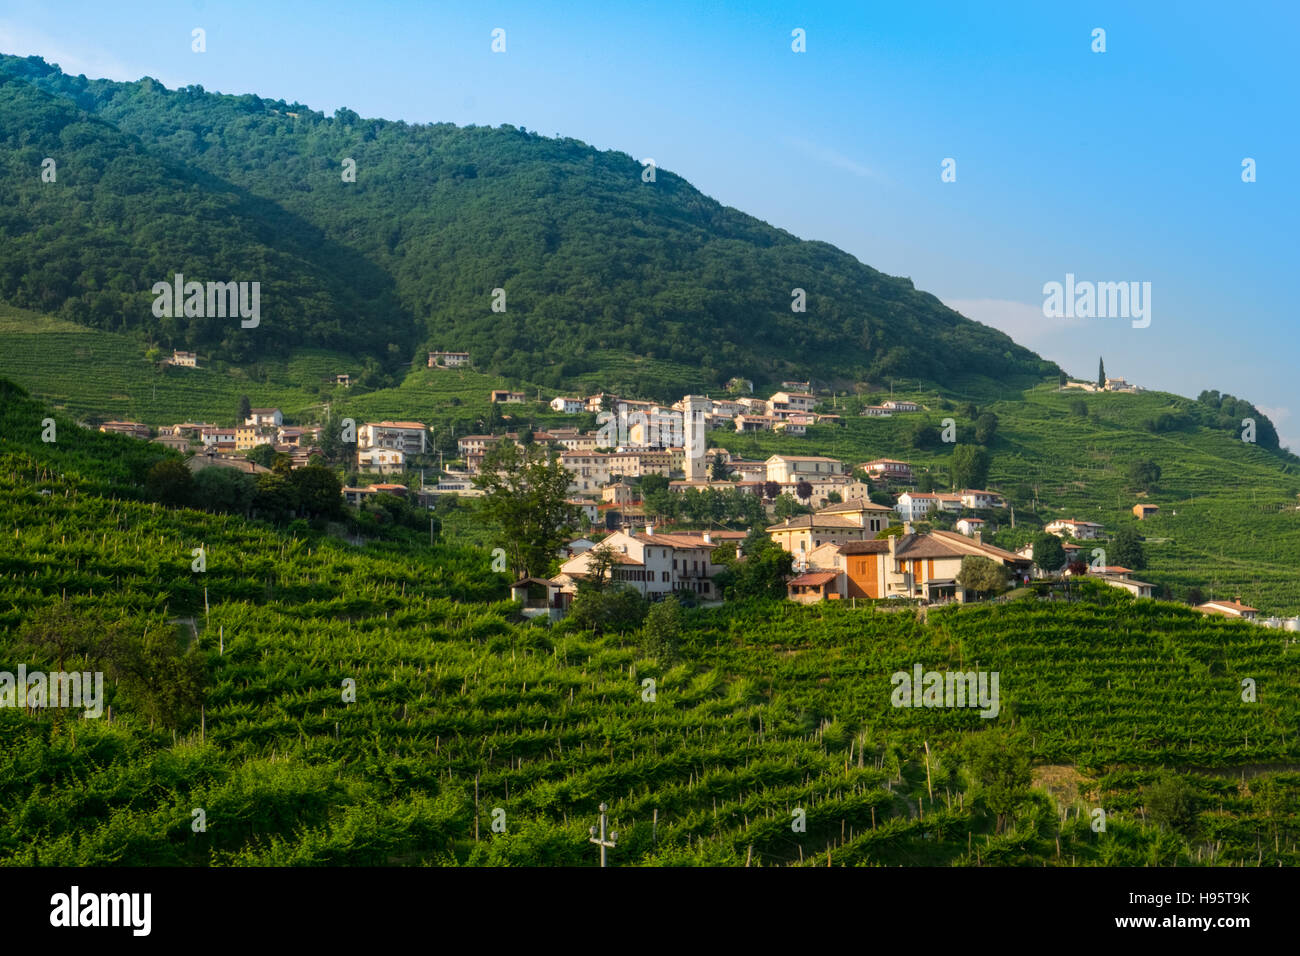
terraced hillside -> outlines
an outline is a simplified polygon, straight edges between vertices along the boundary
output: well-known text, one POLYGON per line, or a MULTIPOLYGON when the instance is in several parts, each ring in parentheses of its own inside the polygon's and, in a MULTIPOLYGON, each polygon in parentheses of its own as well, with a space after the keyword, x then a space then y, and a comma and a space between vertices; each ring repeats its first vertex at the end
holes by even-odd
POLYGON ((347 546, 317 531, 296 537, 228 518, 100 497, 87 473, 98 459, 51 461, 42 447, 0 436, 0 605, 0 669, 54 663, 52 646, 39 641, 57 623, 66 664, 92 666, 97 634, 142 641, 163 667, 185 659, 198 675, 188 691, 128 674, 108 686, 112 720, 0 709, 6 746, 0 759, 0 858, 9 863, 90 864, 388 863, 593 865, 586 832, 603 800, 620 835, 614 865, 729 864, 999 864, 1296 863, 1300 675, 1292 636, 1103 590, 1084 603, 1018 602, 929 613, 742 603, 687 613, 679 651, 666 659, 645 651, 640 630, 597 637, 567 625, 520 624, 486 553, 442 547, 347 546), (999 672, 999 713, 892 705, 893 673, 923 669, 999 672), (1010 753, 1027 764, 1004 775, 989 753, 1010 753), (192 571, 191 548, 207 548, 207 572, 192 571), (205 811, 206 830, 192 828, 195 807, 205 811))

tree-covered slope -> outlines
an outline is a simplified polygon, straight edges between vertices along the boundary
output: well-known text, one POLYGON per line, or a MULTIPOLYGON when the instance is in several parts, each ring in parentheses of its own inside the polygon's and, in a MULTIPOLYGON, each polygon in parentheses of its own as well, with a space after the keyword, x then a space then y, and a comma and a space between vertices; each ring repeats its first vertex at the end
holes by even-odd
MULTIPOLYGON (((661 169, 650 183, 633 157, 507 126, 498 129, 366 120, 343 108, 330 118, 299 104, 204 92, 200 86, 171 91, 149 78, 129 84, 67 76, 37 58, 0 57, 0 77, 9 77, 3 128, 29 127, 28 116, 52 129, 11 163, 6 189, 31 212, 7 225, 5 235, 21 239, 26 258, 2 251, 4 273, 22 277, 35 255, 57 259, 63 275, 0 285, 0 297, 107 328, 155 321, 120 296, 149 287, 159 270, 180 270, 200 250, 214 257, 226 237, 190 230, 194 250, 128 219, 116 231, 133 237, 152 268, 106 269, 101 282, 116 281, 122 291, 116 299, 98 294, 84 254, 64 237, 76 228, 63 208, 34 205, 40 149, 57 156, 74 145, 73 163, 128 148, 175 163, 206 203, 224 199, 248 214, 247 245, 231 244, 228 257, 261 257, 305 321, 291 326, 306 342, 334 348, 340 334, 380 361, 408 360, 422 345, 469 350, 477 364, 509 376, 554 386, 598 366, 610 351, 685 364, 695 372, 680 388, 715 385, 734 374, 769 380, 783 377, 948 379, 975 376, 1033 379, 1055 370, 1002 333, 965 319, 904 279, 885 276, 828 244, 802 240, 704 196, 680 177, 661 169), (58 140, 65 127, 88 123, 80 111, 94 118, 99 139, 70 144, 58 140), (506 312, 492 312, 492 289, 506 290, 506 312), (795 288, 806 290, 806 313, 790 309, 795 288), (344 159, 356 161, 356 182, 344 182, 344 159), (347 298, 325 279, 341 280, 356 298, 347 298), (302 255, 301 270, 276 259, 302 255), (399 306, 381 295, 391 280, 399 306)), ((151 327, 168 340, 233 350, 216 329, 163 327, 151 327)), ((125 182, 104 177, 80 187, 92 207, 124 203, 125 182)), ((176 190, 160 169, 130 183, 136 203, 176 190)))
POLYGON ((312 342, 332 348, 373 350, 376 341, 410 339, 410 324, 396 321, 386 279, 376 269, 340 267, 350 256, 310 224, 271 202, 173 159, 174 151, 151 146, 67 101, 0 73, 0 299, 108 330, 137 330, 172 346, 216 349, 237 360, 312 342), (260 282, 262 322, 255 328, 242 329, 238 318, 160 318, 153 316, 153 283, 172 280, 178 271, 191 280, 260 282), (41 175, 44 159, 54 159, 51 182, 41 175))

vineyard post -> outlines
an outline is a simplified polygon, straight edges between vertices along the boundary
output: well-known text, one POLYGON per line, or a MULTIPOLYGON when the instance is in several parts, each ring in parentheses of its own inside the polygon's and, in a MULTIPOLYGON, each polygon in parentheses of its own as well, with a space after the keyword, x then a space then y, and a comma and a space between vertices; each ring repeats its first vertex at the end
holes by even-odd
POLYGON ((608 848, 613 848, 617 841, 618 832, 610 832, 608 841, 606 838, 606 812, 608 808, 604 802, 599 805, 600 817, 599 835, 596 827, 589 827, 589 842, 600 845, 600 867, 604 868, 606 864, 606 853, 608 848))
POLYGON ((928 741, 923 741, 925 749, 925 763, 927 778, 927 787, 931 801, 933 802, 933 794, 929 758, 930 754, 928 746, 928 741))

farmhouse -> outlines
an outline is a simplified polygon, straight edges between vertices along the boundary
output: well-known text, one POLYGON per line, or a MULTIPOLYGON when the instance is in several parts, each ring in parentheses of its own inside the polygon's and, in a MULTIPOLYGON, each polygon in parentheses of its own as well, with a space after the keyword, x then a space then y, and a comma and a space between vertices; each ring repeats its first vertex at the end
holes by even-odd
POLYGON ((809 413, 813 411, 817 401, 814 395, 803 392, 780 391, 773 394, 768 401, 769 413, 774 416, 783 417, 790 413, 809 413))
POLYGON ((188 450, 190 442, 188 438, 182 436, 164 435, 152 439, 153 442, 183 453, 188 450))
POLYGON ((189 351, 174 350, 169 364, 180 367, 197 368, 197 357, 195 352, 189 351))
POLYGON ((736 432, 745 433, 773 430, 775 421, 770 415, 738 414, 732 419, 736 432))
POLYGON ((790 600, 806 604, 828 599, 840 599, 840 594, 835 589, 838 576, 835 572, 817 571, 801 574, 787 582, 787 593, 790 600))
POLYGON ((389 494, 399 497, 406 497, 410 491, 405 485, 381 483, 383 484, 372 484, 364 488, 358 487, 344 487, 341 492, 348 503, 354 505, 360 505, 363 500, 377 494, 389 494))
POLYGON ((1119 566, 1106 566, 1094 569, 1089 567, 1088 572, 1091 577, 1103 581, 1109 585, 1127 590, 1136 597, 1143 598, 1153 598, 1154 585, 1134 579, 1132 576, 1133 570, 1119 566))
MULTIPOLYGON (((616 531, 601 542, 614 550, 617 560, 612 573, 615 581, 627 583, 645 597, 658 600, 676 591, 690 591, 708 600, 718 597, 711 580, 723 567, 711 562, 712 550, 725 541, 743 541, 745 534, 741 532, 660 533, 648 524, 643 532, 616 531)), ((559 579, 565 581, 563 591, 576 592, 576 581, 590 574, 593 552, 590 548, 562 563, 559 579)))
MULTIPOLYGON (((1018 577, 1027 574, 1031 562, 1023 557, 952 532, 912 533, 908 523, 902 535, 893 535, 885 540, 868 540, 826 544, 810 553, 806 572, 830 571, 836 574, 835 592, 841 598, 913 597, 929 601, 969 600, 971 595, 956 583, 964 556, 975 555, 997 561, 1018 577)), ((806 590, 794 599, 808 601, 813 593, 806 590)), ((822 584, 820 590, 825 593, 829 586, 822 584)))
POLYGON ((357 444, 359 450, 377 449, 397 449, 408 455, 424 454, 427 449, 427 429, 423 423, 411 421, 383 421, 376 423, 365 423, 357 431, 357 444))
POLYGON ((274 434, 260 426, 246 425, 235 427, 235 451, 247 451, 264 444, 270 444, 274 439, 274 434))
POLYGON ((765 529, 775 543, 794 556, 798 565, 806 565, 809 553, 825 544, 868 540, 890 525, 890 509, 867 501, 857 500, 826 507, 813 514, 789 518, 765 529))
POLYGON ((1104 530, 1104 526, 1097 523, 1072 519, 1057 519, 1046 525, 1044 530, 1048 533, 1063 537, 1069 536, 1081 540, 1090 540, 1100 538, 1104 530))
POLYGON ((832 475, 843 475, 844 465, 836 459, 820 456, 803 456, 773 455, 766 460, 767 469, 766 480, 782 483, 821 478, 832 475))
POLYGON ((1221 600, 1206 602, 1197 606, 1197 610, 1205 614, 1212 614, 1229 617, 1235 617, 1252 621, 1256 620, 1259 612, 1255 608, 1242 604, 1238 597, 1231 601, 1221 600))
POLYGON ((357 452, 358 469, 364 471, 376 471, 382 474, 391 474, 403 472, 405 465, 405 455, 400 449, 374 448, 367 448, 357 452))
POLYGON ((562 396, 556 396, 549 404, 552 409, 563 414, 574 415, 581 413, 584 409, 584 403, 582 399, 578 398, 562 396))
POLYGON ((471 365, 469 352, 443 351, 429 351, 428 356, 428 368, 449 368, 467 366, 471 365))
POLYGON ((279 408, 252 408, 244 421, 245 425, 258 427, 267 426, 277 428, 283 424, 283 416, 279 408))
POLYGON ((150 430, 148 425, 136 422, 114 420, 106 422, 99 426, 99 432, 104 433, 111 433, 120 434, 135 438, 148 440, 150 436, 150 430))
POLYGON ((920 411, 921 406, 917 403, 903 400, 889 400, 882 403, 882 407, 892 412, 915 412, 920 411))
POLYGON ((910 464, 904 461, 883 458, 863 463, 857 467, 874 478, 881 478, 906 483, 910 483, 913 479, 913 472, 910 464))
POLYGON ((510 586, 511 600, 522 603, 521 614, 525 617, 533 617, 545 615, 558 620, 567 605, 561 595, 561 581, 534 577, 528 577, 513 582, 510 586))
POLYGON ((964 489, 960 493, 960 500, 963 507, 974 510, 978 509, 1001 508, 1006 506, 1005 499, 999 493, 983 490, 964 489))
POLYGON ((1132 512, 1139 520, 1143 520, 1155 514, 1159 509, 1158 505, 1146 503, 1138 503, 1133 506, 1132 512))
POLYGON ((493 404, 521 404, 525 402, 526 398, 525 393, 516 391, 498 389, 490 391, 490 402, 493 404))
POLYGON ((201 441, 205 447, 221 448, 221 446, 228 446, 233 451, 236 445, 237 437, 237 431, 235 427, 214 426, 202 428, 200 432, 201 441))
POLYGON ((601 496, 603 501, 617 505, 626 505, 639 504, 641 500, 640 489, 626 482, 619 481, 607 485, 602 489, 601 496))

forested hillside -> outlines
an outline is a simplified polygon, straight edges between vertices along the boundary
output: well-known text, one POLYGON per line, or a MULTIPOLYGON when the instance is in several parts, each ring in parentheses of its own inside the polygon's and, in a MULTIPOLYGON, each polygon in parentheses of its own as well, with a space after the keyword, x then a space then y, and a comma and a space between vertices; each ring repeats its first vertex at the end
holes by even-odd
POLYGON ((495 129, 366 120, 343 108, 329 118, 300 104, 207 93, 200 86, 171 91, 149 78, 130 84, 68 76, 36 58, 0 57, 0 81, 7 82, 0 121, 7 150, 0 224, 0 299, 106 329, 135 328, 169 346, 200 347, 230 359, 292 344, 353 349, 388 367, 416 358, 422 346, 469 350, 479 367, 550 387, 603 366, 611 353, 648 357, 688 368, 674 388, 710 387, 738 374, 764 381, 793 376, 851 380, 907 376, 940 382, 980 376, 1029 382, 1056 370, 1000 332, 965 319, 904 279, 885 276, 825 243, 805 241, 710 199, 666 169, 647 183, 635 158, 507 126, 495 129), (233 325, 157 320, 149 313, 149 286, 179 271, 198 279, 261 279, 266 317, 256 336, 233 325), (46 155, 59 160, 58 189, 38 177, 46 155), (806 290, 807 312, 790 310, 795 288, 806 290), (491 311, 494 288, 506 290, 506 312, 491 311), (356 182, 344 182, 344 159, 356 161, 356 182))
POLYGON ((150 148, 134 136, 62 99, 0 73, 0 299, 110 331, 130 330, 171 347, 217 349, 233 360, 254 360, 261 352, 314 343, 333 348, 372 351, 390 341, 411 342, 410 326, 395 320, 396 304, 384 275, 324 236, 320 230, 276 205, 175 159, 174 150, 150 148), (260 281, 264 322, 255 329, 241 329, 238 318, 155 318, 151 288, 157 281, 171 282, 176 272, 198 281, 260 281), (53 159, 52 181, 42 180, 42 162, 53 159))

